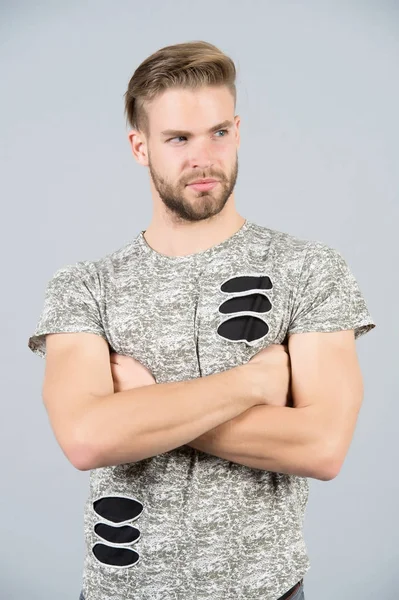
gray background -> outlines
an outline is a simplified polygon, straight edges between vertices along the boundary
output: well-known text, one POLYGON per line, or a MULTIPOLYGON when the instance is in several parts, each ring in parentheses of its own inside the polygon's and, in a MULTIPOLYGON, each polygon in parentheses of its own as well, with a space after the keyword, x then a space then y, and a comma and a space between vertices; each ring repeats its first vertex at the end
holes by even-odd
POLYGON ((357 342, 364 377, 365 397, 353 442, 339 477, 329 482, 312 480, 304 532, 312 565, 305 581, 306 600, 393 599, 398 598, 397 437, 397 340, 398 178, 399 100, 398 69, 399 11, 397 2, 251 1, 101 1, 71 2, 2 2, 0 7, 1 72, 0 121, 2 137, 1 213, 2 413, 1 424, 2 468, 0 574, 1 600, 78 600, 84 556, 83 506, 88 490, 88 473, 73 469, 56 443, 40 396, 45 363, 28 351, 27 342, 42 309, 45 285, 56 269, 79 260, 94 260, 124 245, 150 222, 151 202, 147 171, 135 162, 128 145, 122 97, 133 71, 144 58, 164 45, 198 39, 214 43, 233 58, 237 66, 238 108, 242 131, 236 199, 239 213, 264 225, 331 245, 343 253, 359 282, 377 328, 357 342))

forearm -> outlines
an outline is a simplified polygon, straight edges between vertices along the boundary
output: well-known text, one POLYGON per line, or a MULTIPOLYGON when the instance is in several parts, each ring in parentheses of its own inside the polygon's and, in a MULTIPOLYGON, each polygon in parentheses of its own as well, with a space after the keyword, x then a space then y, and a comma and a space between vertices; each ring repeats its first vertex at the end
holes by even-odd
POLYGON ((298 408, 257 405, 227 422, 220 425, 188 443, 187 445, 202 451, 249 467, 307 477, 324 478, 328 456, 328 448, 323 446, 322 437, 315 412, 309 407, 298 408))
POLYGON ((82 441, 79 446, 87 448, 87 469, 138 461, 165 452, 182 445, 225 422, 234 418, 258 402, 255 389, 251 391, 251 386, 238 368, 189 381, 163 383, 144 386, 127 390, 106 396, 93 398, 80 426, 78 438, 82 441))

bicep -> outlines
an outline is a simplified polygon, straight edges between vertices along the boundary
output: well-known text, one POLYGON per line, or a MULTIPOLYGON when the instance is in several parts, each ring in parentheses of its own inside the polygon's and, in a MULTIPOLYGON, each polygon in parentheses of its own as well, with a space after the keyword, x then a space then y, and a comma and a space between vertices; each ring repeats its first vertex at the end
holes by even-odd
POLYGON ((289 335, 288 346, 291 363, 291 388, 294 406, 306 408, 316 427, 320 427, 321 439, 327 449, 332 461, 339 465, 342 464, 349 447, 354 431, 363 396, 363 385, 360 367, 357 356, 355 338, 353 329, 334 332, 312 332, 289 335))
POLYGON ((58 442, 68 459, 79 468, 81 454, 84 453, 84 441, 79 436, 79 424, 92 403, 100 396, 106 396, 114 392, 108 343, 103 337, 93 333, 80 333, 65 333, 47 334, 46 339, 47 353, 42 395, 52 429, 58 442))

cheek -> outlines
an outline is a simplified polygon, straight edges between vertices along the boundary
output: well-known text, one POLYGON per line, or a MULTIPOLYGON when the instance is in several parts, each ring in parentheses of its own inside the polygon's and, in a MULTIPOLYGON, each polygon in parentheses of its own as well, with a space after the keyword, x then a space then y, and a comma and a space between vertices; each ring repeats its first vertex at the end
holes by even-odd
POLYGON ((233 165, 235 164, 236 160, 237 149, 235 145, 230 144, 226 144, 219 148, 217 155, 218 160, 225 170, 232 170, 233 165))
POLYGON ((176 184, 184 176, 183 174, 186 170, 185 165, 187 164, 185 157, 182 152, 178 152, 177 149, 175 151, 171 150, 168 152, 161 152, 154 163, 153 163, 156 170, 169 184, 176 184))

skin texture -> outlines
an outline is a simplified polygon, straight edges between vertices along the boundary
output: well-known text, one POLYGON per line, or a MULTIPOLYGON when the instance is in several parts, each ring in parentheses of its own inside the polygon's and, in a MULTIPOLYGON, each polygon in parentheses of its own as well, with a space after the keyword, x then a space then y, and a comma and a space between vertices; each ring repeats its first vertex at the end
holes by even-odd
MULTIPOLYGON (((273 366, 264 379, 264 391, 271 399, 269 404, 253 406, 242 414, 205 433, 188 444, 195 448, 247 466, 278 472, 298 473, 300 462, 310 465, 307 476, 323 480, 330 480, 337 476, 342 466, 352 438, 363 395, 362 379, 357 359, 353 329, 329 333, 295 334, 289 337, 288 347, 294 356, 294 368, 287 358, 287 350, 284 346, 273 345, 258 352, 243 368, 251 371, 251 380, 263 372, 259 367, 273 366)), ((110 360, 118 363, 113 375, 115 390, 130 389, 139 385, 155 384, 155 380, 145 367, 131 357, 112 354, 110 360)))
MULTIPOLYGON (((283 345, 272 345, 257 353, 249 362, 247 369, 252 367, 251 380, 259 378, 258 385, 260 389, 263 385, 264 390, 259 393, 266 398, 265 404, 273 406, 288 406, 291 400, 290 387, 291 373, 289 357, 287 346, 283 345), (267 384, 261 373, 269 365, 273 365, 272 379, 269 372, 267 384)), ((148 369, 133 357, 123 355, 113 352, 110 356, 110 363, 115 393, 147 385, 157 384, 154 377, 148 369)))
MULTIPOLYGON (((233 419, 204 434, 190 444, 195 448, 250 467, 291 474, 302 474, 328 482, 339 474, 350 446, 363 398, 363 382, 357 355, 353 329, 334 332, 313 332, 290 335, 288 341, 291 369, 291 392, 294 406, 255 406, 233 419)), ((250 368, 250 360, 244 368, 250 368)))
MULTIPOLYGON (((259 393, 265 400, 265 406, 257 405, 250 408, 240 415, 215 428, 210 430, 186 444, 202 451, 251 467, 262 468, 262 451, 259 446, 259 438, 264 436, 259 435, 259 426, 262 422, 263 411, 258 411, 267 405, 277 407, 289 407, 292 400, 291 395, 291 372, 288 348, 284 345, 272 345, 256 353, 243 368, 250 381, 258 386, 259 393)), ((110 358, 111 370, 115 392, 123 391, 142 386, 157 384, 150 371, 134 358, 115 353, 111 353, 110 358)))
POLYGON ((137 360, 132 357, 119 354, 114 352, 110 354, 110 364, 114 388, 114 393, 148 385, 152 385, 156 383, 155 379, 149 370, 137 360))

